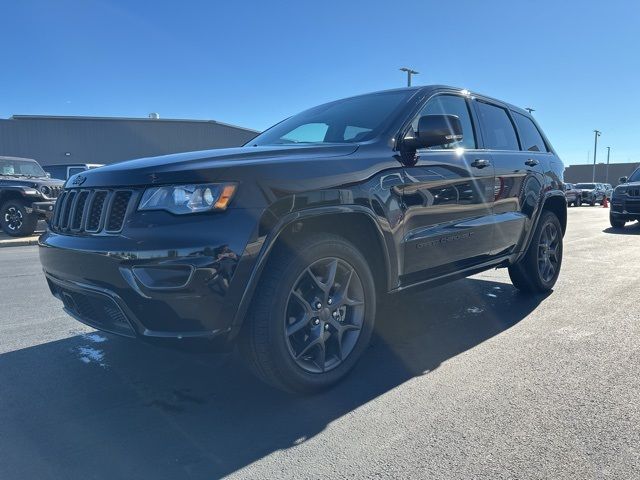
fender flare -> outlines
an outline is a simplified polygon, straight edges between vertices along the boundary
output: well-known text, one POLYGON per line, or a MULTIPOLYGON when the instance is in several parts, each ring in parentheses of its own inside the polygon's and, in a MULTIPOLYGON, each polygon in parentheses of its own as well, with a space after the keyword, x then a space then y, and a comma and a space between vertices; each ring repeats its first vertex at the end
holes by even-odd
POLYGON ((364 214, 373 222, 380 244, 384 251, 384 263, 388 289, 392 281, 391 267, 388 246, 381 228, 374 213, 366 207, 357 205, 335 205, 333 206, 319 207, 292 212, 282 217, 269 232, 264 241, 257 259, 253 267, 231 324, 228 337, 229 341, 233 340, 240 331, 262 273, 273 249, 279 238, 288 226, 297 221, 338 213, 347 213, 364 214))
POLYGON ((566 198, 564 194, 561 190, 554 190, 547 190, 541 198, 537 209, 534 215, 535 218, 531 229, 529 233, 523 248, 521 252, 517 256, 517 258, 511 263, 515 263, 521 259, 527 252, 536 229, 539 221, 545 208, 544 208, 548 200, 552 198, 562 198, 565 203, 565 213, 567 208, 566 203, 566 198))

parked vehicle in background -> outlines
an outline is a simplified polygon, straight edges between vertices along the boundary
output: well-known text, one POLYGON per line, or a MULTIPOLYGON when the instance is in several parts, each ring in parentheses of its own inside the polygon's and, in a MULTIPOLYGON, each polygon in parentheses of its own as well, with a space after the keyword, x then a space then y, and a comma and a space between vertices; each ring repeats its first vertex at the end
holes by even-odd
POLYGON ((69 164, 58 164, 46 165, 42 168, 52 176, 50 177, 58 179, 66 180, 72 176, 87 170, 103 166, 103 164, 91 164, 71 163, 69 164))
POLYGON ((331 386, 349 372, 367 347, 373 331, 377 298, 411 287, 436 284, 497 267, 507 267, 514 286, 526 292, 549 292, 560 274, 567 214, 562 182, 564 166, 528 112, 500 101, 451 87, 432 86, 400 89, 353 97, 316 107, 284 120, 240 148, 203 151, 134 160, 87 171, 70 178, 48 229, 40 241, 40 257, 50 289, 72 316, 96 328, 131 337, 167 342, 218 341, 228 345, 236 341, 250 368, 265 382, 288 391, 312 392, 331 386))
POLYGON ((15 157, 0 156, 0 227, 7 234, 13 236, 29 236, 35 231, 38 219, 48 218, 52 212, 55 201, 63 188, 64 182, 50 178, 35 160, 15 157))
POLYGON ((598 203, 602 203, 605 196, 605 191, 601 184, 595 183, 576 183, 575 188, 581 191, 581 199, 582 203, 586 203, 592 206, 598 203))
POLYGON ((565 196, 568 206, 580 206, 582 202, 581 199, 581 190, 579 190, 571 183, 564 183, 564 190, 565 196))
POLYGON ((612 197, 613 192, 613 188, 611 184, 605 183, 606 184, 602 184, 604 191, 605 189, 605 194, 608 199, 611 199, 612 197))
POLYGON ((610 212, 610 223, 613 228, 623 228, 626 222, 637 220, 640 221, 640 167, 633 172, 629 178, 623 176, 619 180, 620 184, 615 188, 611 199, 610 212))

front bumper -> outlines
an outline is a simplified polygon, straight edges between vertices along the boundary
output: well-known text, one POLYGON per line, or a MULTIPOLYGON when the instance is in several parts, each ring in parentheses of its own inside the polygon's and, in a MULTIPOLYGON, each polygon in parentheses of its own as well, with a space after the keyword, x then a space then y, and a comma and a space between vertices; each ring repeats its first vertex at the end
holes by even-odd
POLYGON ((55 200, 49 200, 51 201, 33 202, 29 207, 32 211, 38 214, 43 215, 48 218, 50 218, 53 212, 55 204, 55 200))
POLYGON ((640 218, 640 198, 635 198, 624 195, 613 195, 610 208, 610 212, 613 214, 630 218, 640 218))
POLYGON ((161 211, 144 216, 148 222, 129 224, 120 235, 83 236, 65 235, 48 231, 39 240, 40 259, 52 294, 61 300, 66 311, 76 319, 95 328, 124 336, 161 339, 211 338, 223 336, 230 331, 258 253, 260 242, 255 238, 258 212, 250 210, 229 210, 223 215, 205 215, 178 219, 161 211), (162 225, 162 220, 173 220, 171 224, 162 225))

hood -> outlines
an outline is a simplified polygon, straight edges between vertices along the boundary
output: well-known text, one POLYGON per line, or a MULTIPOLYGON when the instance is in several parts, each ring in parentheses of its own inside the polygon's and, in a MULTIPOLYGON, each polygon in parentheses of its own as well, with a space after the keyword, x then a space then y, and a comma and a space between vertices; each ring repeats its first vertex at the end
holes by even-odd
POLYGON ((175 154, 131 160, 86 171, 68 178, 66 187, 88 187, 111 186, 116 187, 176 183, 200 183, 218 180, 221 172, 225 172, 225 177, 233 177, 233 171, 237 169, 239 175, 248 168, 257 165, 264 167, 272 164, 280 166, 289 162, 309 161, 350 155, 358 149, 358 144, 333 144, 329 145, 306 145, 245 147, 209 150, 175 154))
POLYGON ((0 175, 0 185, 22 186, 32 188, 38 188, 44 185, 49 186, 58 186, 62 187, 65 181, 43 177, 11 176, 4 175, 0 175))

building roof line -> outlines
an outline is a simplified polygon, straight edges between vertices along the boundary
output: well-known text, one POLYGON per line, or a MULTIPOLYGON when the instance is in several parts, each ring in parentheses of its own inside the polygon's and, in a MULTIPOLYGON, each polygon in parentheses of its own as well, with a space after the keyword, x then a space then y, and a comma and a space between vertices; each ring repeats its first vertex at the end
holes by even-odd
POLYGON ((154 122, 178 122, 201 123, 210 123, 240 129, 257 133, 260 133, 260 131, 253 129, 219 121, 213 120, 191 119, 184 119, 162 118, 158 119, 139 117, 115 117, 93 116, 73 116, 51 115, 23 115, 17 114, 12 116, 7 120, 78 120, 82 121, 86 120, 107 121, 131 121, 154 122))

